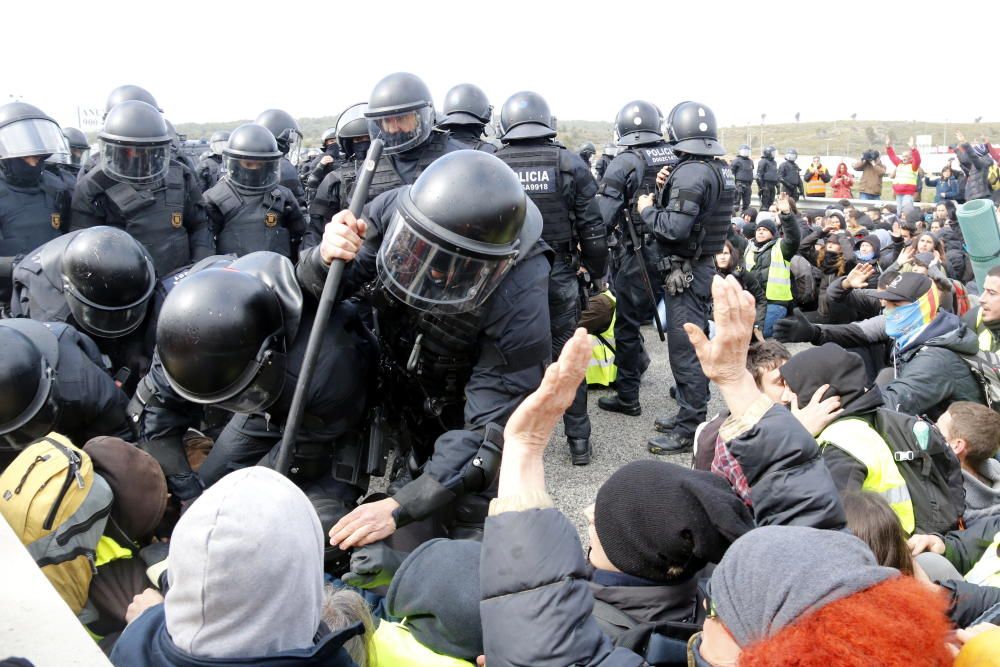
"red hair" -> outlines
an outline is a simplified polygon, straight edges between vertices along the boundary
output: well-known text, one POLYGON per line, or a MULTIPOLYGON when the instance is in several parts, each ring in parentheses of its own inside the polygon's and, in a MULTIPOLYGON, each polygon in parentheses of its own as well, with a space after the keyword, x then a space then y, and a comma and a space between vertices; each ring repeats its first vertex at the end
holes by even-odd
POLYGON ((947 599, 911 577, 900 576, 827 605, 784 628, 771 637, 751 645, 741 652, 738 662, 739 667, 765 667, 779 665, 793 667, 869 667, 876 664, 881 667, 952 666, 953 659, 945 643, 952 626, 946 614, 947 599))

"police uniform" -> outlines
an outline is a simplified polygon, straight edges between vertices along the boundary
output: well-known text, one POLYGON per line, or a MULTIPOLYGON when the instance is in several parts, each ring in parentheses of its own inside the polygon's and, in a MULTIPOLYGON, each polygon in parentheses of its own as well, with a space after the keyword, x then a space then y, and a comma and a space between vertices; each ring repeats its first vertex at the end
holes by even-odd
POLYGON ((277 185, 268 191, 259 193, 242 192, 227 179, 223 179, 203 194, 205 208, 213 233, 218 253, 242 256, 251 252, 263 250, 275 252, 294 260, 305 229, 305 220, 292 192, 282 185, 277 185))
MULTIPOLYGON (((340 291, 344 298, 361 293, 371 300, 382 353, 379 396, 386 408, 384 415, 393 424, 386 428, 411 444, 416 466, 422 466, 422 474, 394 496, 402 506, 397 522, 423 517, 452 503, 457 525, 481 526, 488 507, 488 497, 453 490, 488 435, 490 423, 503 425, 520 402, 539 385, 552 350, 548 312, 548 280, 550 265, 544 242, 524 247, 516 263, 485 302, 472 312, 438 316, 415 309, 394 297, 377 278, 376 258, 403 191, 399 189, 384 193, 369 204, 362 216, 369 226, 366 239, 355 259, 346 265, 340 291), (462 500, 453 504, 457 494, 462 500)), ((296 269, 304 290, 318 296, 322 290, 327 272, 317 247, 304 252, 296 269)))
MULTIPOLYGON (((302 481, 329 476, 333 460, 335 473, 347 469, 337 478, 355 487, 355 500, 368 482, 363 471, 356 468, 362 441, 362 423, 366 408, 366 382, 375 364, 376 344, 358 318, 356 303, 343 302, 335 308, 325 329, 322 347, 307 396, 304 415, 296 443, 296 479, 302 481)), ((273 465, 313 324, 316 302, 308 298, 299 305, 300 319, 293 339, 285 342, 287 359, 283 388, 276 402, 264 413, 232 414, 198 473, 204 485, 210 485, 233 469, 256 464, 266 456, 273 465)), ((188 428, 200 428, 205 406, 187 401, 177 394, 168 382, 157 350, 154 354, 150 372, 140 383, 130 408, 139 429, 139 445, 151 453, 163 466, 172 491, 184 500, 200 494, 201 484, 191 470, 184 453, 182 437, 188 428)), ((227 266, 233 258, 217 256, 205 260, 177 278, 173 286, 208 268, 227 266)))
POLYGON ((88 336, 65 323, 43 323, 25 319, 0 320, 0 325, 14 328, 27 336, 45 355, 54 371, 57 384, 58 417, 51 431, 65 435, 74 445, 81 447, 90 439, 99 436, 115 436, 132 442, 134 433, 126 412, 128 400, 109 375, 96 345, 88 336))
POLYGON ((598 158, 594 164, 593 170, 597 181, 600 182, 604 177, 607 170, 614 158, 615 157, 606 153, 602 153, 598 158))
POLYGON ((280 176, 279 183, 290 191, 299 205, 304 207, 306 203, 305 191, 297 170, 287 158, 280 159, 280 176))
MULTIPOLYGON (((408 151, 390 156, 385 156, 380 160, 373 176, 369 191, 368 203, 383 193, 408 184, 412 184, 428 166, 441 156, 467 147, 451 138, 449 132, 433 131, 427 141, 408 151)), ((343 181, 341 187, 347 192, 348 202, 354 186, 354 181, 343 181)))
POLYGON ((482 129, 475 126, 465 125, 455 125, 448 128, 451 134, 451 139, 469 149, 482 151, 493 154, 497 152, 497 147, 482 137, 482 129))
MULTIPOLYGON (((580 291, 577 273, 581 260, 578 244, 579 233, 594 229, 603 241, 604 227, 595 199, 597 186, 587 166, 578 155, 545 139, 530 139, 505 144, 495 155, 509 165, 517 175, 526 193, 538 207, 543 217, 542 239, 555 251, 555 259, 549 277, 548 296, 553 358, 557 358, 563 347, 573 334, 581 315, 580 291)), ((579 386, 575 399, 563 416, 566 438, 588 440, 592 429, 587 413, 586 382, 579 386)), ((604 276, 607 264, 607 252, 605 244, 599 256, 584 257, 587 269, 598 279, 604 276)))
POLYGON ((753 162, 750 158, 739 155, 732 161, 730 166, 734 176, 736 184, 736 195, 734 208, 733 210, 735 215, 741 215, 741 213, 750 207, 752 184, 754 177, 754 166, 753 162))
POLYGON ((761 203, 761 210, 767 210, 773 204, 775 197, 777 185, 779 180, 777 163, 773 157, 765 154, 761 158, 758 162, 756 175, 761 203))
POLYGON ((322 238, 325 225, 330 221, 335 214, 349 207, 349 189, 356 180, 357 176, 357 170, 362 161, 354 159, 345 159, 338 167, 327 174, 317 188, 315 194, 308 207, 308 223, 301 247, 302 251, 319 244, 322 238))
POLYGON ((131 185, 116 181, 106 174, 102 168, 94 169, 81 177, 72 199, 73 229, 83 229, 99 225, 109 225, 123 229, 145 246, 153 260, 157 275, 165 275, 179 268, 213 254, 214 246, 197 185, 192 174, 180 164, 172 161, 167 175, 148 188, 137 189, 131 185))
MULTIPOLYGON (((667 280, 667 289, 664 295, 667 317, 664 325, 667 337, 669 359, 676 386, 676 399, 679 407, 673 431, 683 439, 692 439, 698 424, 705 420, 709 392, 708 381, 682 326, 687 322, 706 330, 711 294, 711 282, 714 275, 714 255, 723 248, 729 229, 736 189, 735 179, 728 165, 720 159, 679 153, 680 161, 670 174, 660 198, 661 205, 647 207, 641 214, 643 224, 648 227, 655 254, 662 258, 659 264, 667 280), (686 289, 672 294, 670 272, 678 270, 688 274, 686 289)), ((622 341, 616 330, 620 384, 622 373, 622 341)))
POLYGON ((214 186, 219 180, 221 176, 221 155, 211 154, 198 161, 197 169, 197 173, 201 190, 205 193, 214 186))

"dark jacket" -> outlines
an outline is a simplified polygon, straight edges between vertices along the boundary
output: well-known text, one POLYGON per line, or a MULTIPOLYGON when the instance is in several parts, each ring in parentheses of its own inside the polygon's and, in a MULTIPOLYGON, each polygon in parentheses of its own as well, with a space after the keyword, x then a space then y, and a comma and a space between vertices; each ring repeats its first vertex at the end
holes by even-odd
POLYGON ((967 177, 965 187, 964 197, 966 201, 983 198, 984 199, 991 199, 991 192, 987 180, 987 174, 989 167, 993 162, 993 158, 988 155, 980 157, 973 152, 972 146, 968 143, 962 143, 956 150, 956 155, 962 168, 966 173, 967 177))
POLYGON ((754 180, 754 166, 753 161, 749 158, 741 156, 737 156, 730 164, 735 180, 738 182, 749 184, 754 180))
POLYGON ((944 556, 963 576, 969 572, 983 556, 1000 531, 1000 516, 990 516, 971 523, 963 530, 953 531, 942 536, 946 547, 944 556))
POLYGON ((129 625, 116 644, 110 656, 113 665, 125 667, 143 666, 148 667, 220 667, 244 665, 257 665, 269 667, 298 667, 308 665, 331 667, 352 667, 356 665, 343 646, 344 642, 363 631, 363 627, 359 624, 336 633, 326 633, 312 648, 287 651, 268 656, 249 656, 245 658, 224 659, 198 658, 182 652, 172 641, 166 627, 164 606, 161 604, 147 610, 129 625))
MULTIPOLYGON (((959 354, 974 354, 978 349, 977 336, 952 313, 940 312, 920 337, 903 350, 893 349, 895 379, 882 388, 886 406, 897 411, 915 415, 926 415, 935 420, 952 402, 964 400, 983 403, 982 389, 959 354)), ((817 345, 833 342, 845 347, 865 347, 873 344, 892 342, 885 330, 884 314, 858 322, 841 325, 823 325, 812 342, 817 345)))
POLYGON ((796 164, 788 160, 784 160, 777 168, 778 178, 782 185, 787 191, 801 194, 803 183, 801 175, 796 164))
POLYGON ((739 463, 750 487, 753 512, 757 525, 796 525, 838 530, 846 527, 846 518, 833 480, 823 461, 816 441, 787 409, 773 404, 755 425, 725 444, 729 452, 739 463))
POLYGON ((943 178, 933 179, 929 177, 925 177, 924 184, 930 187, 935 187, 935 197, 934 202, 938 203, 945 200, 958 200, 960 193, 958 179, 953 176, 947 179, 943 178))
POLYGON ((771 240, 759 247, 752 239, 748 245, 748 251, 755 253, 754 266, 748 271, 754 276, 765 291, 771 262, 771 248, 775 243, 779 243, 782 255, 789 262, 799 249, 801 238, 801 229, 796 217, 791 214, 781 214, 780 219, 782 236, 771 240))
POLYGON ((775 184, 779 181, 778 172, 778 167, 774 158, 762 157, 758 162, 757 166, 756 179, 759 187, 763 184, 775 184))
POLYGON ((596 571, 590 582, 590 589, 595 599, 593 617, 603 632, 617 644, 620 637, 628 631, 642 624, 666 622, 703 622, 704 612, 699 604, 698 583, 697 577, 674 585, 668 585, 645 581, 619 573, 596 571), (628 585, 609 585, 616 583, 622 583, 628 580, 636 580, 628 585), (612 580, 621 578, 622 582, 616 582, 612 580))
POLYGON ((480 612, 483 625, 484 650, 492 667, 520 665, 563 667, 568 665, 612 667, 642 665, 642 659, 631 651, 615 647, 592 616, 593 600, 588 584, 587 566, 576 530, 566 517, 554 507, 503 513, 487 518, 482 547, 480 612))

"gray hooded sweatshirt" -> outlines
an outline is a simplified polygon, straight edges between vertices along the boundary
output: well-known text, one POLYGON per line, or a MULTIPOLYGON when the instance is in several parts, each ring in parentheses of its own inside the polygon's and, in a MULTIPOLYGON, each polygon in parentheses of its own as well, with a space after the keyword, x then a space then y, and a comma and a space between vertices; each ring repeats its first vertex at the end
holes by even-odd
POLYGON ((325 540, 316 512, 302 491, 282 475, 264 467, 251 467, 228 474, 204 493, 179 520, 170 543, 168 576, 170 585, 164 604, 167 630, 176 647, 191 655, 204 658, 232 658, 267 655, 312 646, 320 625, 323 600, 323 554, 325 540))

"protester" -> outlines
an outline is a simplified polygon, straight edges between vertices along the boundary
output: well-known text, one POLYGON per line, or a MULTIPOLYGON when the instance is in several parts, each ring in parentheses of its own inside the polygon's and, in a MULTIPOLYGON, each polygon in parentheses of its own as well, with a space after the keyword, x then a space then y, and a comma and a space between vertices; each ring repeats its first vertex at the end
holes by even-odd
POLYGON ((1000 450, 1000 415, 985 406, 965 401, 958 401, 950 405, 937 421, 937 426, 961 463, 966 495, 966 509, 964 517, 968 523, 984 517, 1000 515, 1000 462, 995 458, 1000 450))
POLYGON ((880 159, 879 151, 870 148, 863 154, 861 159, 852 165, 853 171, 861 171, 862 175, 859 184, 859 198, 865 200, 880 200, 882 195, 882 182, 886 172, 886 168, 880 159))
POLYGON ((831 196, 836 199, 840 198, 847 199, 852 198, 852 188, 854 184, 854 178, 849 172, 846 163, 840 162, 837 167, 836 172, 831 181, 832 192, 831 196))
POLYGON ((890 140, 886 139, 886 151, 889 158, 895 167, 892 177, 893 183, 893 190, 896 200, 897 210, 901 211, 908 206, 912 206, 917 192, 918 172, 921 161, 920 155, 911 137, 908 143, 910 150, 898 157, 890 140))
POLYGON ((782 237, 778 237, 778 229, 772 220, 757 218, 754 240, 748 244, 744 258, 746 267, 764 288, 767 305, 763 331, 765 337, 771 337, 774 323, 786 315, 793 302, 791 283, 790 261, 798 249, 801 239, 801 234, 793 198, 786 193, 781 194, 778 204, 780 210, 782 237))
MULTIPOLYGON (((822 198, 826 196, 826 186, 831 180, 831 176, 827 168, 822 165, 820 156, 814 156, 810 165, 803 174, 802 178, 804 182, 804 196, 822 198)), ((850 199, 849 185, 846 197, 850 199)), ((841 164, 844 168, 846 174, 846 165, 841 164)), ((836 198, 836 194, 832 195, 836 198)))

